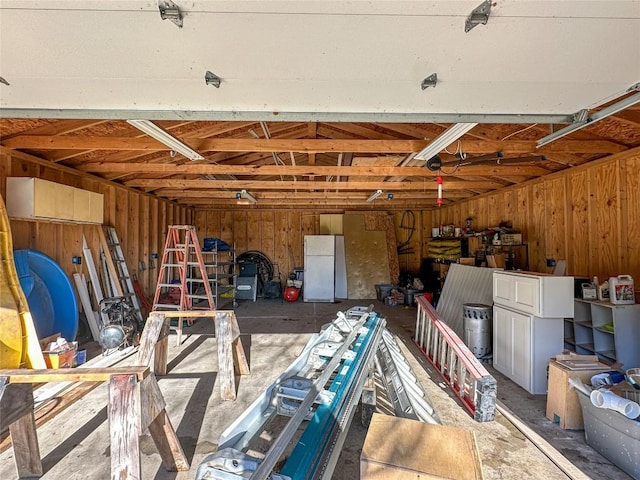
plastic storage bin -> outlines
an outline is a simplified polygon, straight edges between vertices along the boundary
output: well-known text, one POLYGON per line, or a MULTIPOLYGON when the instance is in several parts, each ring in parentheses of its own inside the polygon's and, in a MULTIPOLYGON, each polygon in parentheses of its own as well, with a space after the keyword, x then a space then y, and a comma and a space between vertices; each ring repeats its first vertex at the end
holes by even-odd
POLYGON ((588 396, 576 388, 583 414, 586 442, 597 451, 636 480, 640 480, 640 422, 626 418, 625 416, 612 410, 595 407, 588 396))

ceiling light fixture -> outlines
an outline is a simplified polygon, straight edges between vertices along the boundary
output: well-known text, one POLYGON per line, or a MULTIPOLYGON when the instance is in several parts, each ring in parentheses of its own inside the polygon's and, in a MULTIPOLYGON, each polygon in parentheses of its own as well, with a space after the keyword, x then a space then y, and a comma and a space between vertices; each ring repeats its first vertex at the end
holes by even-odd
POLYGON ((191 160, 204 160, 204 157, 197 152, 155 124, 148 120, 127 120, 128 123, 167 146, 171 148, 171 150, 182 155, 191 160))
MULTIPOLYGON (((574 114, 574 119, 573 123, 544 137, 537 141, 536 147, 539 148, 549 143, 581 129, 595 122, 617 113, 640 102, 640 93, 636 93, 591 115, 588 115, 588 111, 584 109, 574 114)), ((627 93, 640 90, 640 82, 627 89, 627 93)))
POLYGON ((477 125, 477 123, 457 123, 449 128, 425 147, 424 149, 417 154, 414 158, 420 160, 428 160, 435 156, 469 131, 477 125))
POLYGON ((367 202, 371 202, 373 201, 382 195, 383 191, 381 189, 377 189, 373 194, 371 194, 367 200, 367 202))
POLYGON ((236 194, 236 199, 238 200, 237 204, 253 204, 257 203, 257 199, 247 192, 248 191, 244 189, 237 193, 236 194))

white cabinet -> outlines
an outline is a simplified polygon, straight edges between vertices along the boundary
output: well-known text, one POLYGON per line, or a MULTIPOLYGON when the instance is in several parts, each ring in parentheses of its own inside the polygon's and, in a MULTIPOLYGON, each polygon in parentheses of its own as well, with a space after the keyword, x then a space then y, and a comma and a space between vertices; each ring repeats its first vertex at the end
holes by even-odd
POLYGON ((494 334, 493 357, 493 365, 499 371, 529 392, 535 394, 545 394, 547 387, 547 369, 549 358, 563 351, 564 312, 570 312, 573 316, 573 277, 554 277, 529 273, 503 272, 494 272, 494 289, 493 330, 494 334))
POLYGON ((493 285, 494 303, 516 310, 543 317, 573 317, 573 302, 574 290, 573 277, 555 276, 529 272, 525 273, 515 272, 494 272, 493 285))

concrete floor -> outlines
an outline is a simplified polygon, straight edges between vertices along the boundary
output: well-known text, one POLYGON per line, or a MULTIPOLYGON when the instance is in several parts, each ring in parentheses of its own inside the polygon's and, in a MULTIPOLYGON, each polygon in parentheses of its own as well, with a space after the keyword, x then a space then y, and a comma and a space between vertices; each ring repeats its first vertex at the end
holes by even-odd
MULTIPOLYGON (((566 475, 499 412, 494 422, 476 423, 446 387, 410 339, 415 324, 416 308, 388 307, 377 301, 346 301, 334 304, 308 303, 283 303, 277 300, 242 301, 236 310, 252 374, 240 378, 237 401, 222 401, 216 378, 217 367, 216 346, 212 323, 201 319, 185 330, 187 337, 179 348, 171 337, 168 375, 158 380, 165 397, 168 413, 192 467, 189 472, 165 472, 151 437, 143 436, 141 440, 142 475, 143 479, 192 479, 199 464, 206 455, 215 451, 220 433, 295 359, 312 333, 317 333, 322 325, 334 319, 337 311, 371 303, 388 321, 388 326, 400 339, 408 359, 443 424, 467 428, 475 433, 486 480, 535 478, 548 480, 565 479, 566 475)), ((101 385, 37 430, 46 479, 104 479, 110 476, 106 385, 101 385)), ((565 431, 545 418, 546 395, 531 395, 489 367, 498 382, 498 395, 500 402, 558 450, 589 477, 616 480, 631 478, 585 444, 583 431, 565 431)), ((333 477, 337 480, 354 480, 359 478, 359 456, 367 430, 354 419, 333 477)), ((0 455, 0 479, 11 479, 16 477, 12 451, 8 450, 0 455)), ((118 365, 134 364, 135 357, 130 357, 118 365)))

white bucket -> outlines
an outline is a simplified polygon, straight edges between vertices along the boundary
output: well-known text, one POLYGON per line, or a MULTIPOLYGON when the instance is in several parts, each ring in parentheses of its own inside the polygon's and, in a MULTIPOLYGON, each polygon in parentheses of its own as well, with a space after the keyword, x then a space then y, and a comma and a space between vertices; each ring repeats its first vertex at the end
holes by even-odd
POLYGON ((609 278, 609 290, 610 300, 612 304, 635 304, 634 283, 633 278, 629 275, 621 275, 619 276, 609 278))

